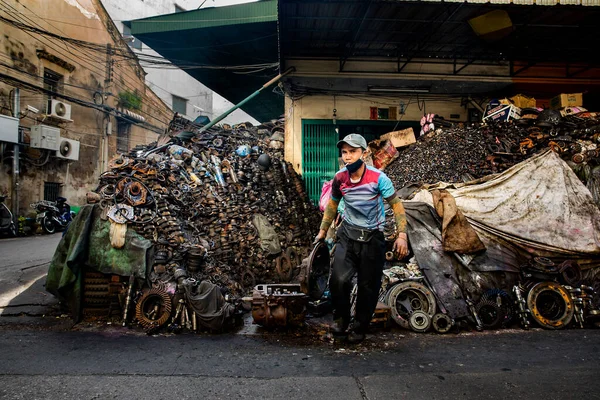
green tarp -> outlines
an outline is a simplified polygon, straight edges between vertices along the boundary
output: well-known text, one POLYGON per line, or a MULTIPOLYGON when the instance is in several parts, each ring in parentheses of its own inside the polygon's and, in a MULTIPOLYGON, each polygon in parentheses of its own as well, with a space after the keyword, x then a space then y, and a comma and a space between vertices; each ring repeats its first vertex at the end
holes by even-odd
POLYGON ((100 218, 101 210, 97 205, 87 205, 82 208, 70 225, 68 230, 59 243, 50 265, 46 282, 46 290, 56 296, 61 302, 69 305, 73 313, 73 318, 78 322, 81 317, 81 305, 83 272, 84 268, 106 274, 114 274, 124 276, 129 276, 133 274, 136 278, 146 279, 149 266, 152 259, 152 243, 139 235, 129 227, 126 235, 125 246, 119 250, 111 246, 109 234, 110 222, 100 218))

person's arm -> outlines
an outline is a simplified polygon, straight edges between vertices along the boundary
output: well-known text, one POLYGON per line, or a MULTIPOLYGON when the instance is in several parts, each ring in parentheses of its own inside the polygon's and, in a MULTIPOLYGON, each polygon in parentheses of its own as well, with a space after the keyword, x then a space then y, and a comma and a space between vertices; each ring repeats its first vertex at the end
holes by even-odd
POLYGON ((315 242, 321 240, 325 238, 328 230, 336 216, 339 203, 339 200, 335 200, 331 198, 328 203, 325 209, 320 228, 319 232, 315 238, 315 242))
POLYGON ((337 209, 340 201, 342 197, 342 193, 340 187, 340 183, 336 176, 333 180, 332 185, 331 192, 331 196, 329 201, 326 206, 318 234, 315 238, 315 243, 325 238, 328 230, 335 218, 337 213, 337 209))
POLYGON ((380 193, 383 197, 390 205, 394 213, 397 235, 393 245, 393 252, 397 254, 401 259, 408 255, 408 240, 406 232, 406 224, 407 226, 405 211, 401 201, 396 194, 391 180, 383 172, 378 181, 380 193))
POLYGON ((393 247, 393 251, 398 254, 400 258, 404 258, 408 253, 408 242, 406 230, 406 217, 404 208, 400 199, 395 194, 385 200, 390 204, 393 211, 395 220, 396 226, 397 235, 393 247))

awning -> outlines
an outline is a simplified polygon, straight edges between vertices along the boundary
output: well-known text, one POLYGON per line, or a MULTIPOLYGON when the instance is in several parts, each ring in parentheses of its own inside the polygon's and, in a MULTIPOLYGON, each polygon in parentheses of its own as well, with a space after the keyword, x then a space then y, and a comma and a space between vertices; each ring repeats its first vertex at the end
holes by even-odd
MULTIPOLYGON (((201 9, 136 20, 127 23, 131 28, 131 33, 166 59, 208 87, 233 103, 237 103, 259 88, 278 73, 277 0, 269 0, 235 6, 201 9)), ((262 93, 242 109, 261 122, 276 118, 283 112, 284 97, 270 90, 262 93)), ((145 58, 140 55, 143 64, 145 58)))

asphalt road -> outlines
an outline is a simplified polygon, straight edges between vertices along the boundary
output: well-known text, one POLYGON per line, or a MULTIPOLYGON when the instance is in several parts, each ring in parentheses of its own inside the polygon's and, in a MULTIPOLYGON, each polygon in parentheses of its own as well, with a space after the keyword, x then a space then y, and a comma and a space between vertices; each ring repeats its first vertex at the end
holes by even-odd
POLYGON ((454 335, 416 334, 405 331, 378 332, 360 346, 321 342, 312 337, 290 333, 263 333, 255 329, 244 329, 237 334, 217 335, 162 335, 149 337, 137 330, 111 326, 81 324, 72 329, 70 319, 44 314, 57 301, 42 288, 49 263, 61 234, 0 240, 0 399, 169 399, 176 398, 255 399, 446 399, 450 398, 485 399, 509 398, 514 399, 600 399, 600 360, 600 330, 534 331, 509 330, 454 335))
POLYGON ((40 235, 25 237, 0 239, 0 316, 24 314, 31 315, 43 315, 48 308, 56 302, 52 295, 46 292, 43 286, 50 261, 61 238, 61 232, 51 235, 40 235))
POLYGON ((224 399, 241 398, 288 399, 486 399, 532 399, 599 399, 600 390, 599 373, 600 330, 540 331, 504 331, 455 335, 380 333, 376 345, 372 338, 358 347, 316 342, 305 342, 283 334, 257 335, 190 335, 149 337, 124 328, 117 327, 98 332, 1 331, 0 336, 2 359, 0 366, 0 399, 140 399, 207 398, 224 399))

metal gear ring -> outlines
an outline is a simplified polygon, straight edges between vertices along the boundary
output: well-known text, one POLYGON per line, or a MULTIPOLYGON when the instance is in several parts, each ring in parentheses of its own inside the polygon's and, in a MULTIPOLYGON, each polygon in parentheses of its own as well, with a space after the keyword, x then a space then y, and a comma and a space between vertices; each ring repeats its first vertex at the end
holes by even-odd
POLYGON ((450 331, 454 324, 453 319, 446 314, 438 313, 433 316, 432 320, 432 324, 433 328, 437 333, 444 334, 450 331))
POLYGON ((426 313, 422 311, 416 311, 411 314, 409 322, 411 329, 416 332, 423 333, 428 331, 431 326, 432 318, 426 313))
POLYGON ((561 329, 567 326, 572 320, 574 313, 573 302, 569 292, 562 286, 554 282, 547 281, 538 283, 533 286, 527 297, 527 304, 533 318, 538 324, 547 329, 561 329))
POLYGON ((475 309, 485 329, 496 329, 500 327, 505 318, 505 314, 501 307, 497 302, 490 300, 486 299, 482 299, 476 305, 475 309))
POLYGON ((413 281, 405 281, 393 286, 389 291, 387 296, 387 304, 391 309, 392 317, 397 324, 406 329, 410 329, 409 321, 412 313, 418 311, 425 312, 431 319, 436 311, 436 302, 433 293, 425 286, 421 283, 413 281))
POLYGON ((172 303, 170 295, 165 291, 155 288, 154 288, 144 293, 136 305, 136 318, 140 325, 147 331, 163 326, 167 322, 171 315, 172 303))

